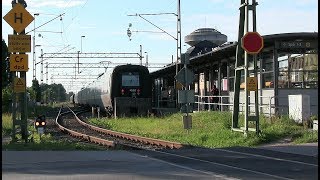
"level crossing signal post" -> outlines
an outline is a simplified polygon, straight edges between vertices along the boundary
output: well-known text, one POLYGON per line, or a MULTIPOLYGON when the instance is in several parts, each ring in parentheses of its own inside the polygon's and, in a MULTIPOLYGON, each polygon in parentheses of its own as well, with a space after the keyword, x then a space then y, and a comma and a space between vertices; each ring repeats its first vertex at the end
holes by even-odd
POLYGON ((12 117, 13 121, 12 138, 13 141, 16 141, 16 126, 20 125, 21 129, 21 133, 22 139, 24 139, 26 143, 28 142, 27 119, 27 106, 26 83, 26 73, 28 70, 28 56, 25 52, 31 52, 31 35, 25 35, 25 29, 35 18, 25 9, 27 5, 25 1, 12 1, 12 8, 3 18, 13 29, 13 35, 8 35, 8 51, 13 54, 10 54, 10 71, 12 74, 13 90, 12 117), (17 117, 19 113, 21 117, 17 117), (22 2, 22 4, 19 3, 22 2), (16 76, 19 75, 19 77, 16 76))
POLYGON ((178 104, 179 102, 181 108, 180 111, 185 114, 183 115, 183 119, 184 129, 191 129, 192 127, 192 116, 188 114, 193 112, 193 107, 190 107, 190 103, 194 103, 195 102, 194 98, 194 94, 195 94, 194 90, 190 90, 189 91, 188 86, 193 83, 195 76, 193 72, 189 69, 187 68, 187 64, 189 64, 189 54, 186 53, 181 56, 181 64, 183 64, 183 68, 179 71, 175 77, 178 83, 182 84, 184 87, 184 89, 178 91, 178 104))
POLYGON ((256 0, 252 0, 252 4, 250 5, 248 0, 241 0, 240 9, 239 27, 238 38, 238 42, 236 58, 235 72, 234 95, 233 107, 232 124, 232 130, 237 131, 243 132, 246 137, 248 131, 253 131, 257 133, 255 134, 260 134, 259 123, 258 93, 257 88, 258 88, 257 79, 257 60, 256 55, 262 50, 263 46, 263 39, 257 31, 256 33, 256 7, 257 3, 256 0), (239 109, 240 83, 241 77, 241 71, 244 71, 245 77, 245 110, 244 127, 238 128, 239 109), (254 76, 249 78, 248 67, 248 54, 252 54, 254 65, 253 66, 254 76), (249 106, 250 102, 248 102, 250 97, 250 91, 254 91, 254 97, 255 101, 254 106, 254 115, 250 115, 250 111, 249 106), (252 10, 252 23, 253 31, 248 33, 249 24, 249 10, 252 10), (249 128, 248 124, 249 120, 255 122, 255 128, 249 128), (241 58, 244 54, 244 59, 241 58))

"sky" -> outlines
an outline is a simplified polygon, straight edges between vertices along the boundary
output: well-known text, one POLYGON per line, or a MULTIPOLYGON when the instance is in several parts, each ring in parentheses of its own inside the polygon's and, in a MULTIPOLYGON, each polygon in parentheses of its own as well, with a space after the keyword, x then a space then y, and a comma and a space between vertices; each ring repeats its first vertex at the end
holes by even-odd
MULTIPOLYGON (((57 0, 53 1, 43 0, 26 0, 27 4, 26 10, 32 15, 40 13, 26 29, 33 38, 33 30, 36 26, 35 37, 36 46, 35 50, 36 58, 36 78, 40 81, 40 60, 41 48, 45 54, 58 52, 75 53, 82 49, 82 53, 139 53, 141 44, 145 64, 147 54, 150 66, 157 63, 169 64, 176 59, 177 41, 168 34, 176 37, 177 29, 177 19, 175 15, 166 13, 173 13, 177 14, 178 0, 57 0), (135 14, 157 14, 155 15, 144 16, 151 24, 138 16, 127 16, 135 14), (127 30, 131 22, 131 39, 127 36, 127 30), (153 24, 169 33, 161 33, 153 24), (58 16, 63 14, 62 19, 58 16)), ((318 32, 318 0, 257 0, 257 32, 262 35, 296 32, 318 32)), ((240 0, 181 0, 181 18, 182 52, 183 54, 189 46, 184 41, 184 37, 199 28, 214 28, 227 36, 229 41, 237 41, 238 31, 240 0)), ((75 92, 93 80, 88 77, 94 77, 103 72, 104 68, 98 69, 87 68, 81 71, 83 76, 89 78, 86 80, 69 83, 66 77, 71 78, 77 73, 75 68, 59 68, 48 68, 48 84, 55 83, 62 83, 66 90, 75 92)), ((92 59, 80 59, 80 63, 98 63, 102 61, 110 61, 114 63, 140 63, 138 58, 128 58, 124 59, 114 58, 102 59, 94 58, 92 59)), ((28 53, 29 61, 29 69, 27 73, 27 87, 32 86, 33 72, 33 52, 28 53)), ((8 34, 12 34, 13 30, 9 24, 2 19, 2 37, 8 44, 8 34)), ((11 10, 11 0, 2 0, 2 18, 11 10)), ((47 59, 47 63, 74 63, 78 60, 65 58, 67 59, 47 59)), ((46 75, 43 75, 43 82, 46 83, 46 75)), ((156 70, 150 67, 149 72, 156 70)))

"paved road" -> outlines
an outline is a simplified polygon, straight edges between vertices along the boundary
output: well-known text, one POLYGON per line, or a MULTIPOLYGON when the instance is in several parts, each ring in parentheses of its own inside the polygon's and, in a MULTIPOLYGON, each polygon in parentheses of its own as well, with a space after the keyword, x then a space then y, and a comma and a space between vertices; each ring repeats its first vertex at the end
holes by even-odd
MULTIPOLYGON (((284 150, 295 152, 297 154, 280 152, 276 146, 271 147, 247 148, 238 147, 218 149, 194 149, 183 151, 176 151, 181 155, 187 155, 190 157, 202 159, 201 161, 195 161, 192 159, 185 159, 179 156, 174 157, 164 154, 162 155, 140 151, 135 152, 119 151, 2 151, 2 179, 9 180, 24 179, 37 180, 48 179, 46 180, 61 179, 93 180, 100 179, 173 179, 274 179, 318 179, 318 157, 311 155, 319 148, 317 143, 307 145, 302 145, 304 150, 292 145, 283 147, 281 151, 284 150), (271 151, 267 148, 276 148, 271 151), (273 157, 269 158, 263 159, 266 157, 273 157), (287 175, 289 171, 290 175, 287 175)), ((168 150, 174 153, 175 150, 168 150)))
POLYGON ((96 180, 115 179, 120 180, 135 179, 139 180, 148 179, 214 179, 214 174, 189 169, 184 167, 148 157, 124 151, 57 151, 2 151, 2 180, 17 180, 21 179, 28 180, 52 180, 56 179, 61 180, 69 179, 78 180, 96 180))
POLYGON ((287 143, 275 143, 273 144, 263 145, 256 148, 265 149, 266 149, 274 151, 290 153, 295 154, 305 155, 309 156, 313 156, 318 157, 318 143, 308 143, 296 145, 297 144, 287 143))

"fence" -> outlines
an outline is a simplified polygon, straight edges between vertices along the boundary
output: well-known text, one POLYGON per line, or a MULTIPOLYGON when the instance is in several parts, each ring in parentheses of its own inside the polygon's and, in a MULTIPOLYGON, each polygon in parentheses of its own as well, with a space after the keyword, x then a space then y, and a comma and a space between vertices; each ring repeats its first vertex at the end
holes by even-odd
MULTIPOLYGON (((195 95, 196 100, 197 99, 195 103, 196 104, 198 105, 197 110, 199 111, 203 109, 206 109, 206 105, 208 110, 211 110, 211 107, 220 106, 219 111, 230 110, 232 111, 233 110, 233 103, 228 103, 233 101, 233 97, 232 99, 231 96, 205 96, 195 95), (220 102, 216 103, 211 102, 211 99, 215 97, 218 97, 220 102), (232 110, 231 109, 232 106, 232 110)), ((263 113, 270 116, 269 117, 273 116, 272 115, 272 109, 276 108, 275 107, 271 100, 275 98, 274 96, 259 96, 258 99, 265 98, 269 99, 267 104, 261 104, 261 101, 259 106, 260 110, 260 113, 263 113), (265 108, 270 111, 268 111, 266 112, 261 109, 265 108)), ((244 112, 245 103, 239 103, 240 108, 239 109, 240 112, 244 112)), ((254 107, 254 104, 250 104, 249 107, 254 107)))

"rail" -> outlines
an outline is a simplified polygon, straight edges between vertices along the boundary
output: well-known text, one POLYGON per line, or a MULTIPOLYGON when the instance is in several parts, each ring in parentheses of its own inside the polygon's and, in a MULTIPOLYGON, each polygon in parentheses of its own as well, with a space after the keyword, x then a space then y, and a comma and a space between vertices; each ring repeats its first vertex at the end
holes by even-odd
POLYGON ((61 112, 63 107, 61 107, 55 120, 55 123, 62 132, 65 132, 71 135, 72 136, 83 139, 99 144, 111 147, 114 147, 115 145, 116 144, 112 141, 107 140, 92 136, 91 136, 74 131, 65 127, 61 125, 59 121, 60 121, 61 116, 65 115, 66 114, 73 113, 75 116, 75 113, 68 107, 70 111, 64 112, 63 113, 61 112))
POLYGON ((184 145, 180 143, 163 140, 145 137, 134 135, 118 132, 106 129, 101 128, 93 125, 88 124, 81 120, 77 115, 78 113, 73 112, 69 107, 68 107, 70 111, 68 112, 72 112, 78 122, 82 125, 95 131, 117 137, 130 140, 132 141, 141 142, 147 144, 156 145, 173 149, 179 149, 186 145, 184 145))

